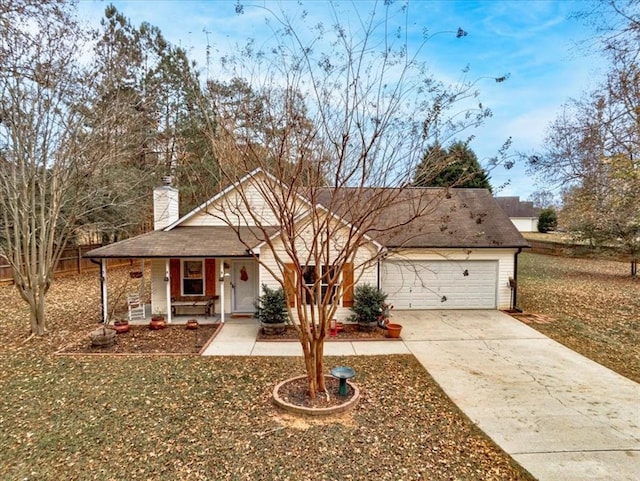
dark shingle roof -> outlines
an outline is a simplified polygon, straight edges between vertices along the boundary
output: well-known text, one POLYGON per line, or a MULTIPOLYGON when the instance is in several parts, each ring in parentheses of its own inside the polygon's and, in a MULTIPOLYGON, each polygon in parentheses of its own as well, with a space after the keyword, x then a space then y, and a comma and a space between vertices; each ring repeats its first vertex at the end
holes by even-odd
MULTIPOLYGON (((528 247, 529 245, 488 191, 484 189, 462 189, 414 188, 401 190, 387 189, 371 189, 359 190, 344 188, 337 193, 325 188, 314 200, 352 224, 357 222, 359 209, 367 208, 374 212, 365 223, 356 225, 373 239, 388 248, 485 248, 528 247)), ((92 250, 84 257, 103 258, 146 258, 243 256, 248 255, 246 245, 240 241, 234 229, 229 227, 194 226, 182 227, 178 226, 169 231, 155 231, 92 250)), ((259 229, 246 227, 239 230, 241 236, 250 246, 258 246, 264 239, 264 235, 259 229)), ((268 236, 277 233, 277 227, 270 227, 267 231, 268 236)))
POLYGON ((509 217, 537 217, 539 214, 539 209, 534 208, 533 202, 527 201, 521 201, 518 196, 504 196, 502 197, 495 197, 495 199, 498 204, 509 217))
POLYGON ((371 189, 362 196, 352 189, 343 189, 344 195, 328 190, 318 197, 321 204, 350 222, 357 222, 358 215, 353 213, 362 208, 374 209, 378 210, 370 225, 364 228, 367 234, 381 244, 389 248, 439 248, 470 247, 528 247, 528 243, 522 236, 486 189, 470 189, 414 188, 400 191, 385 198, 389 189, 371 189))
MULTIPOLYGON (((195 227, 177 227, 169 231, 154 231, 86 252, 85 257, 96 258, 142 258, 193 257, 232 256, 242 256, 247 255, 247 247, 240 240, 234 230, 228 227, 213 227, 209 226, 195 227)), ((239 232, 242 238, 250 245, 258 245, 264 237, 258 229, 240 228, 239 232)), ((276 228, 269 228, 269 234, 275 233, 276 228)))

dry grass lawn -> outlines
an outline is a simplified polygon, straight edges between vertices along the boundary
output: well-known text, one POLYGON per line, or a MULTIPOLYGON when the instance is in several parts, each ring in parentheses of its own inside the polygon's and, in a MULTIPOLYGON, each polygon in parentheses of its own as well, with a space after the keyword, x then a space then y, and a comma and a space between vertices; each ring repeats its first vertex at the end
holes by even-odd
POLYGON ((629 274, 629 263, 601 260, 558 257, 526 253, 519 256, 519 292, 518 305, 526 311, 542 313, 554 319, 551 323, 532 323, 532 327, 586 356, 635 381, 640 383, 640 279, 632 279, 629 274))
MULTIPOLYGON (((328 367, 347 363, 355 368, 363 396, 360 405, 348 415, 324 421, 286 417, 270 403, 270 393, 277 381, 304 371, 299 358, 207 358, 195 356, 62 356, 52 354, 59 348, 87 335, 99 318, 99 283, 96 274, 61 279, 53 286, 48 305, 51 334, 45 338, 28 340, 28 316, 12 286, 0 288, 0 479, 43 480, 331 480, 530 480, 534 479, 489 440, 456 408, 413 356, 327 358, 328 367)), ((126 271, 110 272, 110 278, 126 277, 126 271)))

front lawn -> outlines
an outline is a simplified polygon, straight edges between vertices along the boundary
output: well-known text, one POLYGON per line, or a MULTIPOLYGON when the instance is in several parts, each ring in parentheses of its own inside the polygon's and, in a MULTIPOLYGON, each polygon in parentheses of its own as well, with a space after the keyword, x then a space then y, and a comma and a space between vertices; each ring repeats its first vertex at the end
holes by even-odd
POLYGON ((634 280, 629 275, 629 263, 622 262, 561 257, 524 253, 519 258, 518 306, 526 311, 542 313, 555 319, 550 323, 533 323, 532 327, 586 356, 635 381, 640 383, 640 280, 634 280))
POLYGON ((17 353, 0 356, 0 479, 43 480, 75 479, 260 480, 412 479, 447 480, 532 480, 458 411, 412 356, 329 358, 328 366, 347 363, 355 368, 364 397, 354 412, 328 422, 288 417, 277 411, 269 399, 275 380, 303 370, 300 358, 106 357, 37 356, 17 353))
MULTIPOLYGON (((328 358, 327 368, 344 363, 355 368, 363 399, 353 412, 329 421, 294 418, 278 412, 269 398, 276 381, 304 372, 299 358, 272 358, 127 355, 84 356, 54 355, 55 351, 86 336, 99 320, 99 282, 96 273, 59 279, 52 288, 48 306, 51 334, 45 338, 28 340, 28 314, 13 286, 0 286, 0 479, 41 480, 77 479, 82 480, 397 480, 529 480, 533 479, 462 415, 413 356, 393 356, 328 358)), ((110 279, 128 275, 126 270, 109 271, 110 279)))

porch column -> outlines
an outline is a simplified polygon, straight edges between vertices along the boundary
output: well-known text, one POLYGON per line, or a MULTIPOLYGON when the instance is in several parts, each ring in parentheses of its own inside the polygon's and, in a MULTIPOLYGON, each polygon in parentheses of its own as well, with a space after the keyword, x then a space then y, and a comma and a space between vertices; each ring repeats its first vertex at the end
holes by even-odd
POLYGON ((220 266, 220 274, 219 278, 220 284, 220 305, 221 323, 225 323, 225 311, 224 307, 225 301, 224 303, 225 297, 225 280, 224 261, 225 260, 221 259, 220 266))
POLYGON ((107 278, 107 261, 104 257, 102 260, 101 258, 100 271, 101 288, 102 300, 102 322, 106 323, 108 319, 108 301, 107 278))
POLYGON ((171 289, 170 266, 170 259, 166 259, 165 264, 165 278, 166 298, 167 322, 170 323, 172 322, 171 301, 171 289))

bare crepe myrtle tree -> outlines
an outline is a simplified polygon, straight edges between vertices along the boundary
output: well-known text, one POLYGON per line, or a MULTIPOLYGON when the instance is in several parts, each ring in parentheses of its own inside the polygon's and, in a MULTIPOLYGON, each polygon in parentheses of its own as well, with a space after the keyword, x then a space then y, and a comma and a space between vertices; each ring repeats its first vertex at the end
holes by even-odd
MULTIPOLYGON (((414 219, 432 213, 438 200, 424 195, 424 190, 411 188, 415 167, 422 161, 427 146, 437 138, 443 141, 482 121, 490 112, 475 100, 477 93, 472 81, 445 86, 429 73, 422 48, 432 38, 426 35, 419 45, 410 45, 405 37, 404 23, 410 14, 405 6, 385 5, 365 14, 352 10, 350 22, 337 5, 326 4, 332 15, 331 25, 311 24, 305 13, 292 19, 284 12, 238 4, 238 13, 260 8, 266 15, 271 37, 252 41, 235 57, 225 57, 225 65, 237 79, 244 75, 252 95, 240 96, 231 111, 223 106, 212 106, 216 116, 209 124, 216 127, 207 133, 216 152, 222 178, 230 184, 249 177, 215 208, 209 206, 209 213, 232 227, 249 250, 260 244, 262 253, 255 260, 285 290, 289 314, 303 348, 310 398, 325 390, 324 367, 324 342, 330 323, 339 308, 348 307, 353 288, 364 271, 379 261, 385 252, 375 240, 402 235, 407 239, 406 228, 414 219)), ((441 33, 456 41, 467 33, 460 29, 441 33)), ((434 174, 446 166, 431 165, 434 174)))

